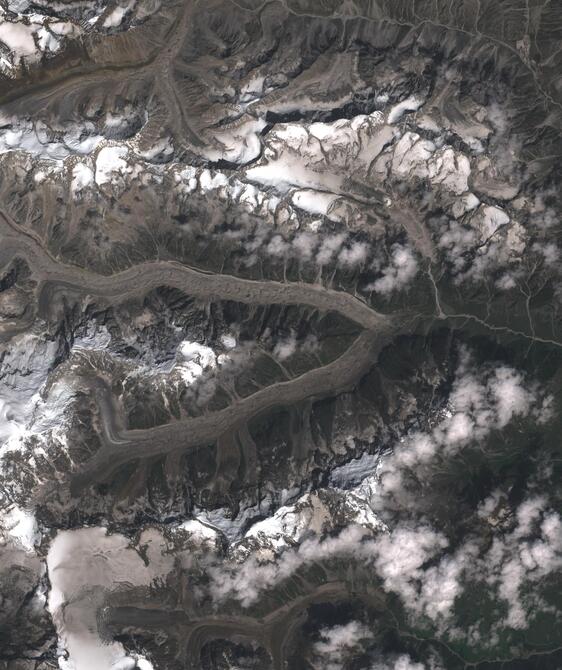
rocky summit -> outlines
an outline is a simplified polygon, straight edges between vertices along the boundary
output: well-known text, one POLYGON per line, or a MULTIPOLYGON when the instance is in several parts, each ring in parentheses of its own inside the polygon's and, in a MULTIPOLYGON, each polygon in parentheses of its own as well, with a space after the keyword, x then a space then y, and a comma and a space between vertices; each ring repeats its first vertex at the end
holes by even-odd
POLYGON ((560 670, 562 666, 562 166, 562 5, 559 0, 0 0, 0 670, 560 670))

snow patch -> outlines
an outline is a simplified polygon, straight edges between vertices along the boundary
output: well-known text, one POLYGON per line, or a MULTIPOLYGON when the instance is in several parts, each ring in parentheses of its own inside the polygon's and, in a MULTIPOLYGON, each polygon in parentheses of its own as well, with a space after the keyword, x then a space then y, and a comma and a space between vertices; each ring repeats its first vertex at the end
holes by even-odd
POLYGON ((116 174, 121 174, 130 170, 126 159, 128 152, 128 148, 121 146, 106 146, 101 149, 97 155, 96 160, 95 180, 98 185, 102 185, 109 182, 113 181, 116 174))
POLYGON ((48 608, 58 632, 61 647, 67 650, 69 655, 69 666, 73 670, 110 670, 135 668, 135 659, 127 656, 121 643, 101 640, 98 630, 98 612, 104 605, 107 592, 124 585, 139 586, 148 586, 157 578, 165 576, 173 567, 173 558, 165 553, 166 544, 160 533, 151 529, 144 532, 138 543, 147 543, 149 557, 157 557, 156 565, 151 561, 147 566, 126 537, 118 534, 109 535, 104 527, 91 527, 76 530, 60 531, 52 542, 47 557, 47 565, 51 588, 48 599, 48 608))
POLYGON ((6 530, 9 536, 20 546, 27 552, 33 552, 35 546, 39 544, 41 540, 41 534, 34 514, 17 506, 13 506, 7 513, 4 513, 0 519, 0 523, 6 530))
POLYGON ((387 123, 392 125, 398 122, 406 112, 417 111, 422 106, 423 102, 419 97, 412 96, 392 107, 388 114, 387 123))
POLYGON ((78 193, 89 186, 94 182, 94 171, 84 163, 77 163, 72 170, 71 188, 74 193, 78 193))

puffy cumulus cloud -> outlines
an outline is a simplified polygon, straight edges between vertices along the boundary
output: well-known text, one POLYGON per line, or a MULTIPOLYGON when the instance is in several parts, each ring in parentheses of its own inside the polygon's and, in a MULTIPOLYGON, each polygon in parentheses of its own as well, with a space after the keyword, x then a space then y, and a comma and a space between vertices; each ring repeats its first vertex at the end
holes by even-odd
POLYGON ((537 389, 527 383, 521 373, 510 367, 503 365, 490 369, 474 369, 468 353, 463 351, 455 382, 449 398, 450 415, 438 426, 434 434, 436 439, 451 445, 486 436, 490 430, 504 428, 515 416, 527 416, 537 401, 537 389))
POLYGON ((211 348, 196 342, 185 340, 180 343, 177 354, 178 364, 189 373, 190 378, 200 376, 205 369, 214 368, 216 365, 217 357, 215 353, 211 348))
POLYGON ((548 266, 555 266, 558 264, 560 257, 560 250, 554 243, 550 242, 546 243, 541 243, 537 242, 533 244, 533 250, 541 254, 544 259, 545 264, 548 266))
POLYGON ((259 598, 260 594, 294 575, 303 565, 323 561, 337 557, 350 556, 360 558, 367 549, 362 542, 367 532, 365 528, 354 525, 346 528, 338 535, 321 540, 316 537, 304 540, 297 548, 284 551, 277 559, 273 553, 263 556, 251 554, 241 563, 232 563, 212 564, 208 569, 210 580, 210 594, 217 603, 233 598, 240 602, 244 607, 248 607, 259 598))
MULTIPOLYGON (((516 286, 515 278, 522 276, 521 259, 528 243, 529 237, 526 228, 517 221, 511 218, 506 211, 499 207, 482 204, 478 205, 473 202, 469 210, 460 206, 452 212, 457 216, 465 215, 460 221, 443 217, 431 218, 429 222, 438 239, 437 245, 443 252, 445 258, 452 268, 455 283, 460 284, 466 281, 479 281, 502 274, 496 281, 497 288, 507 290, 516 286)), ((556 245, 535 243, 530 249, 547 264, 555 263, 558 256, 556 245)))
POLYGON ((362 648, 362 642, 371 637, 371 632, 365 625, 358 621, 351 621, 346 624, 323 628, 320 632, 320 640, 313 645, 313 666, 319 670, 340 670, 347 659, 362 648))
POLYGON ((467 267, 467 261, 464 255, 467 251, 475 247, 477 243, 477 232, 461 222, 454 220, 448 221, 444 220, 433 219, 432 223, 434 227, 438 228, 439 236, 438 247, 445 251, 446 257, 452 266, 453 271, 457 274, 462 273, 467 267))
POLYGON ((514 417, 531 415, 541 423, 550 418, 550 408, 551 397, 541 392, 536 383, 526 379, 522 373, 507 365, 476 367, 469 351, 462 349, 455 382, 449 400, 450 411, 472 414, 477 426, 485 431, 482 436, 486 435, 489 429, 503 429, 514 417))
MULTIPOLYGON (((562 568, 562 520, 559 514, 550 507, 546 496, 536 495, 525 499, 515 512, 515 526, 509 533, 499 534, 495 537, 489 550, 482 558, 479 566, 481 574, 489 585, 496 588, 499 596, 508 606, 507 616, 501 624, 516 629, 525 629, 532 617, 537 594, 529 593, 527 587, 536 583, 562 568)), ((486 511, 496 502, 497 497, 484 501, 482 508, 486 511)))
POLYGON ((227 349, 227 353, 220 353, 201 343, 185 339, 178 343, 175 359, 155 365, 149 359, 140 365, 136 362, 124 361, 113 355, 111 361, 118 366, 122 366, 124 398, 132 398, 142 388, 167 402, 167 398, 176 396, 181 393, 186 393, 190 403, 202 407, 211 399, 218 385, 218 376, 231 374, 234 368, 244 365, 249 355, 247 347, 235 343, 235 347, 228 349, 223 343, 220 348, 227 349))
MULTIPOLYGON (((489 549, 475 539, 468 539, 452 553, 443 553, 448 547, 447 538, 427 525, 412 526, 398 525, 388 533, 380 535, 364 546, 363 553, 369 549, 372 562, 386 589, 399 595, 409 614, 416 621, 422 616, 428 617, 443 634, 453 620, 455 601, 470 584, 485 582, 498 599, 507 605, 507 613, 504 619, 498 622, 496 628, 525 629, 542 601, 536 586, 550 575, 558 573, 562 567, 562 519, 543 496, 532 496, 525 500, 515 512, 515 524, 510 532, 497 532, 489 549)), ((497 499, 484 501, 483 510, 495 504, 497 499)), ((490 524, 496 524, 498 519, 490 518, 490 524)))
POLYGON ((364 265, 369 254, 369 244, 362 242, 353 242, 350 246, 341 250, 338 257, 338 263, 345 268, 353 268, 364 265))
POLYGON ((266 247, 266 253, 276 256, 292 257, 317 266, 321 268, 335 262, 340 268, 348 270, 365 267, 372 252, 372 246, 367 242, 350 239, 347 232, 335 233, 310 232, 306 231, 297 233, 290 242, 285 242, 281 236, 275 235, 266 247))
POLYGON ((344 243, 347 237, 347 233, 341 233, 337 234, 324 236, 320 244, 316 258, 316 262, 319 266, 323 266, 329 264, 337 253, 344 243))
POLYGON ((460 360, 444 416, 430 432, 415 431, 404 438, 396 445, 392 454, 383 460, 378 472, 379 480, 376 506, 380 511, 401 509, 410 497, 404 485, 406 474, 430 464, 435 458, 450 457, 469 445, 481 442, 493 431, 503 429, 515 418, 531 417, 542 424, 551 417, 551 397, 541 393, 536 385, 526 379, 522 373, 506 365, 476 367, 468 351, 462 350, 460 360))
MULTIPOLYGON (((392 657, 387 657, 377 660, 370 668, 370 670, 426 670, 427 666, 421 663, 416 662, 407 654, 403 654, 392 657)), ((438 670, 438 666, 432 665, 432 669, 438 670)))
POLYGON ((296 352, 297 348, 297 342, 296 335, 293 331, 287 338, 286 338, 276 343, 273 350, 273 355, 281 361, 285 360, 291 356, 296 352))
POLYGON ((374 565, 383 582, 385 589, 399 594, 405 600, 414 600, 418 597, 419 587, 416 583, 420 581, 423 573, 421 568, 425 563, 448 545, 446 538, 441 534, 436 532, 428 526, 422 526, 415 528, 397 526, 392 532, 382 535, 376 539, 374 565))
MULTIPOLYGON (((305 527, 319 534, 323 531, 314 520, 319 514, 312 515, 304 525, 289 508, 279 518, 260 522, 254 532, 249 532, 248 537, 260 539, 258 544, 242 553, 240 562, 213 564, 209 569, 211 580, 211 595, 218 602, 233 598, 246 607, 256 601, 262 593, 288 579, 303 566, 336 558, 351 557, 374 568, 385 590, 397 594, 412 615, 428 617, 436 622, 441 622, 450 616, 455 599, 462 589, 460 580, 470 556, 467 551, 463 557, 452 556, 441 560, 436 566, 425 568, 427 561, 438 558, 448 545, 446 537, 426 524, 412 525, 401 524, 390 530, 376 534, 384 526, 371 514, 370 524, 364 519, 364 525, 349 525, 335 536, 322 539, 318 536, 302 540, 305 527), (298 530, 290 544, 284 539, 288 525, 298 530), (273 542, 266 542, 270 535, 273 542)), ((338 640, 344 650, 353 632, 359 634, 359 628, 336 630, 333 638, 325 639, 320 648, 325 650, 338 640)))
MULTIPOLYGON (((305 230, 282 234, 274 229, 260 223, 252 229, 251 225, 239 227, 239 220, 236 228, 225 230, 221 229, 212 233, 218 241, 230 240, 236 241, 247 254, 243 262, 247 265, 254 265, 260 256, 285 262, 296 259, 303 266, 323 268, 331 265, 345 270, 365 268, 374 254, 373 244, 355 239, 347 231, 337 232, 330 232, 323 230, 321 221, 316 221, 305 230)), ((397 263, 401 264, 401 258, 396 258, 397 263)))
POLYGON ((447 538, 427 524, 409 525, 404 523, 396 526, 389 532, 377 536, 372 544, 372 560, 377 573, 382 580, 384 589, 399 596, 409 614, 417 620, 421 616, 427 617, 442 630, 451 617, 456 599, 463 591, 463 579, 477 553, 477 545, 467 544, 462 551, 440 557, 449 544, 447 538), (433 565, 425 566, 431 560, 433 565))
MULTIPOLYGON (((431 431, 411 433, 395 446, 394 451, 379 459, 361 483, 345 491, 329 490, 326 500, 318 493, 303 496, 300 502, 253 526, 238 545, 230 548, 226 560, 211 556, 200 560, 208 573, 210 594, 216 603, 233 598, 247 608, 264 593, 293 576, 301 567, 338 558, 352 559, 371 567, 385 590, 396 594, 414 621, 423 617, 434 623, 439 631, 444 631, 453 618, 455 603, 470 581, 486 579, 501 600, 510 606, 505 626, 522 627, 528 620, 530 605, 525 595, 527 587, 561 567, 562 527, 560 516, 549 508, 543 497, 528 498, 515 513, 516 524, 510 533, 496 536, 490 549, 471 540, 452 550, 444 533, 415 516, 415 503, 404 482, 410 471, 423 478, 423 468, 437 456, 452 457, 466 446, 483 440, 491 430, 504 428, 516 417, 532 416, 541 422, 548 416, 548 404, 535 386, 518 371, 506 365, 478 368, 466 350, 462 350, 446 410, 431 431), (348 526, 342 529, 342 518, 348 526)), ((197 342, 183 341, 178 348, 177 358, 168 376, 177 372, 197 379, 221 366, 216 352, 197 342)), ((483 520, 494 514, 502 496, 496 494, 483 504, 479 512, 483 520)), ((296 345, 293 333, 286 340, 278 342, 277 357, 288 356, 296 345)), ((238 347, 234 339, 228 343, 229 357, 234 356, 238 347)))
POLYGON ((292 242, 292 249, 297 258, 306 261, 308 261, 312 259, 319 242, 318 236, 308 232, 297 233, 292 242))
MULTIPOLYGON (((489 523, 494 533, 492 544, 487 547, 473 539, 462 544, 453 555, 442 557, 439 562, 426 569, 421 577, 421 602, 425 604, 422 610, 434 620, 442 623, 450 621, 451 607, 456 597, 471 584, 486 584, 490 595, 506 605, 507 615, 497 622, 493 630, 486 630, 487 642, 495 645, 498 640, 498 632, 503 628, 525 629, 533 618, 536 611, 540 611, 541 597, 536 587, 549 576, 559 572, 562 566, 562 520, 557 512, 553 510, 545 496, 535 495, 524 500, 514 513, 507 509, 501 495, 495 492, 480 505, 479 515, 489 523), (511 530, 506 533, 504 526, 511 523, 511 530)), ((466 628, 450 628, 449 632, 452 637, 482 643, 482 631, 470 626, 466 628)), ((417 601, 412 610, 420 610, 417 601)))
POLYGON ((265 250, 268 255, 276 257, 284 257, 288 256, 290 251, 291 247, 290 243, 286 242, 282 236, 277 234, 273 236, 266 246, 265 250))
MULTIPOLYGON (((447 408, 431 432, 413 432, 397 444, 392 452, 377 461, 371 472, 365 472, 363 480, 345 492, 346 509, 347 526, 337 536, 321 539, 327 532, 341 527, 295 517, 295 510, 278 522, 260 522, 259 532, 249 534, 258 544, 247 544, 237 559, 211 568, 211 592, 216 601, 233 598, 248 606, 264 591, 289 578, 303 565, 338 557, 352 556, 356 560, 372 567, 385 591, 397 594, 413 621, 424 618, 433 623, 440 632, 445 632, 454 619, 455 603, 471 580, 488 579, 500 599, 510 603, 510 614, 505 624, 513 627, 525 621, 521 596, 525 585, 550 573, 560 565, 561 517, 547 509, 544 499, 530 499, 517 510, 517 524, 512 533, 495 538, 492 548, 484 547, 473 537, 452 550, 445 534, 422 519, 407 483, 408 476, 423 477, 423 470, 434 458, 450 458, 470 444, 480 443, 493 430, 505 428, 514 418, 531 416, 540 421, 546 419, 548 402, 520 372, 505 365, 478 368, 468 352, 462 349, 447 408), (288 526, 302 530, 286 539, 288 526), (307 528, 316 535, 308 539, 301 528, 307 528)), ((489 517, 500 499, 497 494, 484 504, 479 512, 481 518, 489 517)), ((315 520, 327 518, 329 507, 323 504, 313 514, 315 520)))
MULTIPOLYGON (((523 416, 528 414, 534 402, 535 394, 525 387, 523 376, 513 369, 506 366, 502 366, 495 369, 488 380, 488 396, 492 401, 493 411, 495 412, 494 427, 501 428, 505 427, 514 416, 523 416)), ((457 389, 456 395, 460 395, 460 389, 457 389)))
POLYGON ((267 327, 262 334, 258 342, 246 342, 245 345, 248 349, 253 349, 259 352, 266 352, 271 355, 280 362, 285 361, 298 352, 310 355, 316 354, 320 348, 320 344, 317 335, 309 334, 303 337, 299 337, 296 331, 292 327, 289 331, 283 330, 275 334, 267 327))
MULTIPOLYGON (((401 523, 389 530, 374 535, 365 528, 354 525, 346 527, 336 537, 306 537, 312 527, 321 532, 313 518, 318 510, 310 508, 314 516, 300 519, 293 508, 286 508, 276 519, 259 522, 251 536, 254 541, 263 534, 283 536, 289 526, 298 530, 292 543, 281 542, 282 550, 278 553, 266 550, 262 541, 239 562, 223 561, 206 553, 200 555, 199 567, 204 566, 210 578, 210 594, 217 604, 227 599, 237 599, 244 608, 255 602, 264 593, 292 576, 303 566, 338 558, 353 559, 373 568, 386 591, 397 594, 414 622, 425 616, 435 623, 440 634, 448 632, 455 637, 455 628, 451 626, 455 600, 471 582, 484 580, 508 606, 508 614, 500 626, 520 629, 527 625, 538 598, 528 595, 528 587, 562 567, 562 519, 549 506, 545 496, 533 496, 526 499, 515 512, 513 528, 507 533, 496 533, 491 546, 483 547, 474 540, 465 542, 453 552, 447 552, 449 545, 446 536, 426 523, 413 524, 401 523)), ((319 638, 312 648, 312 666, 328 670, 337 670, 356 653, 365 648, 372 636, 368 628, 356 620, 345 624, 321 629, 319 638)), ((174 562, 174 556, 163 550, 162 539, 158 532, 150 530, 143 541, 149 548, 148 557, 153 570, 166 572, 174 562)), ((435 660, 426 666, 402 655, 377 658, 370 669, 415 670, 429 668, 436 670, 441 667, 435 660)), ((491 520, 491 516, 501 502, 501 494, 495 493, 480 506, 480 518, 491 520)), ((217 534, 204 525, 203 539, 216 541, 217 534)), ((126 544, 121 543, 115 550, 125 558, 131 552, 126 544)), ((182 525, 191 533, 194 522, 182 525)), ((186 548, 180 543, 176 548, 180 553, 186 548)), ((119 535, 110 540, 121 542, 119 535)), ((102 528, 100 537, 106 543, 102 528)))
POLYGON ((382 275, 380 278, 366 286, 366 290, 370 290, 383 295, 388 295, 395 291, 403 288, 409 284, 417 274, 418 268, 418 264, 413 252, 409 247, 397 243, 393 245, 390 258, 390 263, 382 269, 382 275))
POLYGON ((438 564, 427 568, 423 573, 419 597, 416 601, 412 609, 427 616, 441 627, 451 619, 456 598, 463 592, 465 576, 469 573, 479 549, 475 543, 467 543, 462 549, 454 554, 441 559, 438 564))
MULTIPOLYGON (((560 566, 560 517, 551 511, 546 513, 544 499, 530 499, 517 510, 517 526, 512 534, 496 539, 491 550, 483 555, 481 546, 471 538, 453 552, 449 552, 447 537, 427 524, 414 521, 415 495, 408 488, 409 477, 423 477, 423 469, 437 458, 450 458, 470 444, 481 443, 491 431, 504 428, 516 417, 533 417, 538 421, 546 421, 549 415, 549 400, 518 371, 507 366, 477 368, 468 352, 463 349, 446 411, 432 431, 412 433, 397 444, 392 453, 381 459, 376 472, 368 477, 357 487, 367 506, 384 519, 412 519, 391 524, 391 529, 363 546, 364 553, 369 548, 367 560, 372 561, 385 589, 399 595, 408 612, 417 619, 421 616, 429 618, 443 631, 452 617, 456 599, 463 591, 468 579, 479 579, 489 573, 490 584, 496 586, 498 597, 510 603, 510 613, 505 623, 512 627, 525 624, 524 609, 520 600, 523 586, 552 572, 560 566), (534 531, 533 539, 524 539, 534 531)), ((489 515, 496 502, 497 495, 482 508, 481 515, 489 515)))
POLYGON ((268 240, 264 237, 260 241, 262 253, 279 258, 295 258, 304 263, 308 263, 322 267, 334 262, 344 269, 359 268, 365 266, 371 253, 371 247, 368 243, 360 241, 351 241, 346 245, 347 233, 325 234, 314 232, 304 231, 298 233, 289 241, 285 240, 281 235, 277 234, 268 240))
MULTIPOLYGON (((540 422, 548 418, 548 400, 522 373, 506 365, 477 367, 467 350, 462 349, 446 410, 431 431, 411 433, 363 474, 363 481, 345 491, 334 489, 303 496, 296 505, 281 509, 272 517, 253 525, 241 541, 231 546, 225 559, 214 556, 201 557, 201 565, 209 574, 209 593, 217 604, 232 598, 247 608, 263 594, 294 575, 302 566, 344 558, 372 567, 385 591, 397 594, 413 621, 425 617, 443 632, 453 619, 455 602, 472 580, 485 580, 496 595, 510 607, 503 625, 518 628, 526 626, 533 601, 527 595, 527 588, 562 567, 562 521, 543 496, 528 497, 516 510, 511 532, 495 533, 491 547, 484 547, 472 539, 452 549, 444 532, 420 518, 405 482, 409 472, 423 478, 423 468, 437 456, 450 458, 468 445, 482 441, 492 430, 505 428, 515 417, 533 417, 540 422)), ((216 353, 201 343, 182 341, 172 369, 196 378, 221 366, 216 353)), ((495 528, 502 495, 495 493, 479 508, 479 517, 495 528)), ((320 649, 326 649, 340 638, 342 650, 352 648, 350 627, 322 637, 320 649)), ((276 355, 281 358, 292 352, 296 339, 292 332, 287 339, 277 343, 276 355)), ((239 347, 232 336, 225 345, 231 358, 239 347)))

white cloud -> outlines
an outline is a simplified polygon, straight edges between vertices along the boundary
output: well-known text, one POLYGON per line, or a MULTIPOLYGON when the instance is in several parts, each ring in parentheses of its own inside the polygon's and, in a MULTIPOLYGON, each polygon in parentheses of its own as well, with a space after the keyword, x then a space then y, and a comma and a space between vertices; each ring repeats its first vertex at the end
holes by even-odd
POLYGON ((517 417, 533 416, 538 422, 548 418, 550 398, 540 394, 536 386, 528 382, 521 373, 507 366, 476 368, 468 352, 464 350, 461 354, 461 358, 449 397, 447 411, 437 425, 427 433, 416 431, 407 436, 396 445, 392 454, 383 460, 379 470, 380 485, 377 493, 378 500, 372 502, 381 510, 403 506, 409 495, 404 486, 404 476, 407 471, 414 471, 425 466, 438 456, 451 457, 470 444, 481 442, 493 431, 505 428, 511 420, 517 417))
POLYGON ((316 263, 321 266, 327 265, 334 257, 345 241, 347 237, 347 233, 339 233, 341 234, 329 235, 323 238, 316 256, 316 263))
POLYGON ((282 257, 288 255, 291 245, 287 242, 284 239, 281 235, 275 235, 268 244, 266 248, 266 253, 270 255, 278 257, 282 257))
MULTIPOLYGON (((378 574, 382 579, 385 590, 398 594, 407 606, 430 616, 442 613, 439 611, 435 612, 430 608, 444 609, 438 607, 433 599, 435 589, 430 582, 425 593, 420 587, 425 576, 422 567, 429 559, 439 554, 448 544, 447 539, 440 533, 427 526, 410 527, 397 525, 390 533, 382 534, 374 540, 374 564, 378 574)), ((439 575, 436 571, 432 576, 433 583, 439 587, 450 575, 439 575)), ((448 586, 449 592, 452 587, 448 586)), ((439 593, 440 598, 444 595, 439 593)))
POLYGON ((299 258, 306 261, 311 259, 318 244, 318 237, 308 232, 303 232, 296 235, 292 242, 292 246, 299 258))
POLYGON ((562 520, 557 512, 549 508, 546 496, 531 496, 522 502, 515 515, 516 524, 512 531, 496 536, 489 551, 483 556, 479 565, 479 572, 491 586, 497 587, 499 597, 508 604, 508 612, 504 625, 517 629, 526 628, 533 613, 533 609, 524 591, 524 586, 541 580, 550 574, 562 568, 562 520))
MULTIPOLYGON (((512 220, 504 210, 498 207, 481 204, 465 219, 464 223, 454 220, 433 219, 431 222, 439 237, 438 247, 444 250, 446 259, 452 266, 456 284, 466 281, 480 281, 502 270, 502 276, 495 282, 500 290, 508 290, 516 285, 514 279, 520 272, 520 261, 527 244, 527 231, 519 222, 512 220)), ((545 252, 548 256, 552 251, 552 259, 556 256, 555 250, 550 248, 545 252)), ((542 250, 535 245, 534 249, 538 254, 542 250)))
POLYGON ((352 656, 354 651, 361 649, 361 642, 366 638, 370 638, 371 634, 368 628, 360 622, 356 621, 350 621, 349 623, 321 629, 320 634, 320 640, 314 643, 313 647, 314 663, 314 667, 320 670, 341 670, 346 659, 352 656))
POLYGON ((421 663, 414 662, 409 655, 405 654, 397 655, 393 658, 384 658, 376 662, 371 666, 370 670, 425 670, 426 666, 421 663))
POLYGON ((474 560, 478 552, 478 548, 475 544, 469 543, 463 546, 462 550, 451 556, 446 556, 436 565, 425 570, 422 579, 422 585, 419 597, 413 605, 413 610, 417 609, 425 614, 435 622, 442 623, 450 620, 456 598, 464 591, 463 579, 466 573, 472 568, 474 560))
POLYGON ((350 246, 341 250, 338 257, 338 263, 343 266, 349 268, 353 268, 364 264, 369 254, 369 244, 362 242, 353 242, 350 246))
POLYGON ((397 243, 392 248, 390 264, 382 270, 382 276, 373 283, 366 286, 366 290, 372 290, 383 295, 388 295, 394 291, 402 289, 416 276, 418 269, 418 263, 412 251, 407 247, 397 243))
POLYGON ((535 242, 532 246, 533 251, 538 253, 544 258, 544 263, 548 266, 557 266, 560 259, 560 250, 556 244, 552 242, 535 242))
MULTIPOLYGON (((448 552, 449 544, 446 536, 426 522, 414 519, 418 492, 410 492, 405 483, 410 471, 423 478, 423 470, 436 456, 450 458, 470 444, 481 443, 491 430, 504 428, 515 417, 534 415, 541 407, 543 396, 517 371, 507 366, 477 368, 468 352, 462 349, 456 378, 452 386, 447 411, 430 432, 414 432, 398 443, 391 454, 373 462, 371 473, 365 472, 363 482, 345 493, 346 516, 362 526, 349 526, 336 537, 319 539, 328 527, 312 525, 317 537, 301 541, 300 536, 287 542, 284 531, 264 521, 260 527, 267 535, 271 531, 273 544, 261 538, 261 555, 247 546, 241 563, 229 563, 211 567, 211 590, 215 599, 236 598, 246 607, 256 600, 261 592, 288 578, 304 564, 339 556, 353 555, 355 559, 373 565, 385 590, 397 594, 412 618, 427 617, 443 632, 453 617, 455 603, 469 579, 482 579, 487 573, 500 598, 510 602, 510 613, 506 625, 521 626, 525 621, 525 611, 520 597, 522 586, 530 575, 548 575, 560 564, 562 543, 560 516, 546 510, 545 499, 529 499, 516 511, 517 525, 511 535, 495 539, 492 548, 481 556, 483 549, 475 539, 468 540, 453 552, 448 552), (268 556, 262 552, 266 546, 282 553, 268 556), (540 527, 540 537, 532 540, 526 536, 540 527), (395 520, 388 528, 380 520, 380 516, 395 520), (294 550, 288 548, 293 541, 299 545, 294 550)), ((482 518, 490 517, 499 500, 497 492, 479 511, 482 518)), ((300 528, 300 521, 291 517, 293 526, 300 528)))
POLYGON ((296 336, 293 331, 288 337, 276 343, 273 351, 273 355, 280 360, 285 360, 291 356, 296 352, 297 348, 297 343, 296 336))
POLYGON ((220 602, 230 598, 236 599, 246 608, 258 599, 262 592, 290 577, 303 565, 339 556, 352 555, 359 558, 362 554, 361 540, 368 532, 359 526, 348 526, 339 535, 321 540, 316 538, 306 539, 294 550, 289 549, 276 558, 272 555, 269 560, 259 560, 253 553, 241 564, 227 563, 211 565, 208 570, 211 578, 210 591, 214 600, 220 602))

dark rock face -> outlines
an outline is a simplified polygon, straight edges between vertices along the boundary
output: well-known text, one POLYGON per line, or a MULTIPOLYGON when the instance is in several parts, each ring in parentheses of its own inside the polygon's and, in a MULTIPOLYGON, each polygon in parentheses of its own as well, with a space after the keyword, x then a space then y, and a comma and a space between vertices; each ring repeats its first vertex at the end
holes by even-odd
POLYGON ((0 670, 228 670, 463 670, 560 668, 562 530, 560 473, 561 357, 560 171, 562 104, 559 38, 562 12, 555 2, 347 0, 92 1, 0 0, 0 670))

